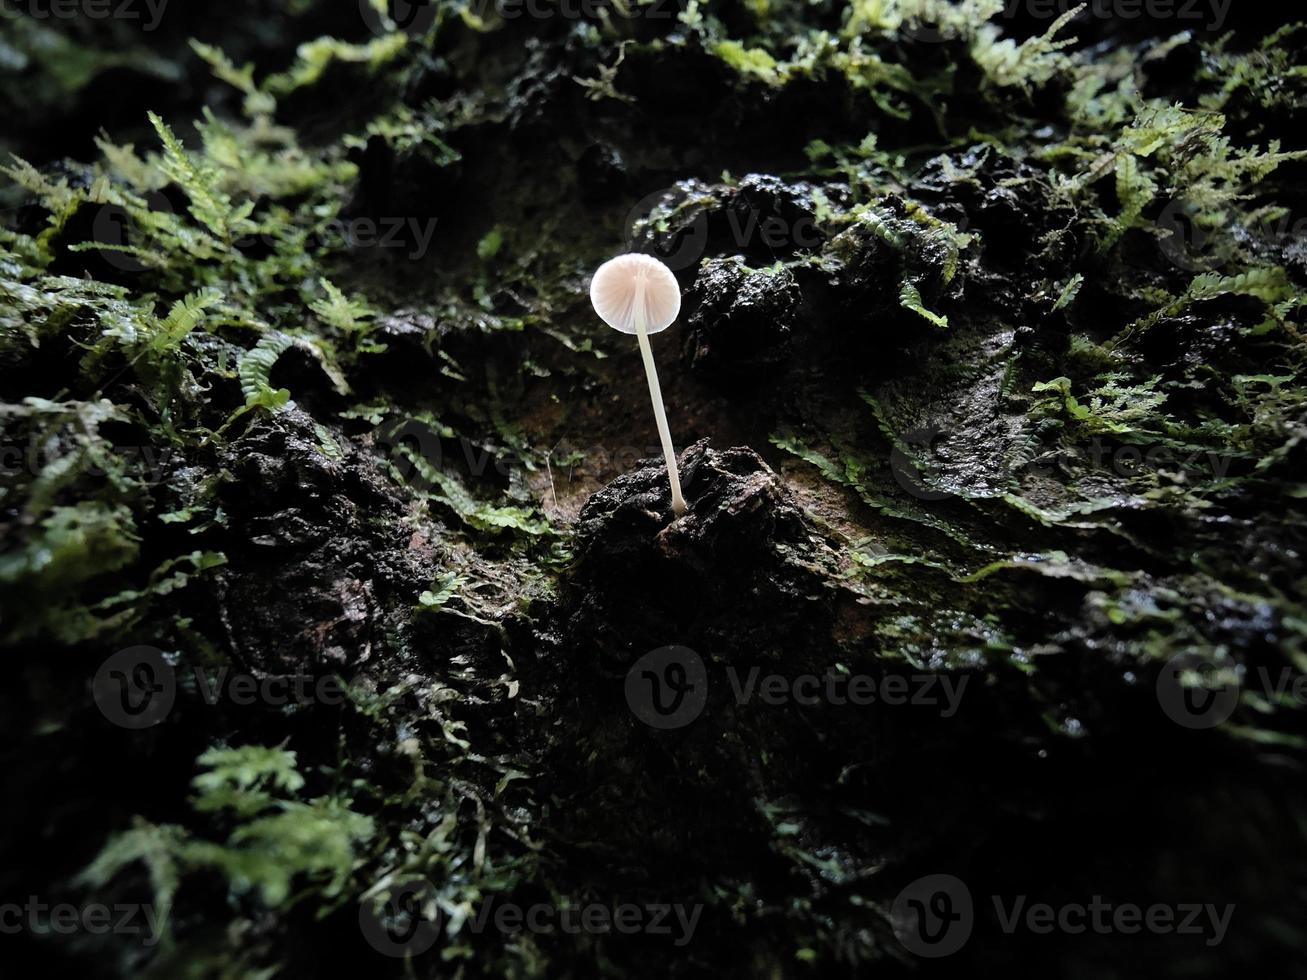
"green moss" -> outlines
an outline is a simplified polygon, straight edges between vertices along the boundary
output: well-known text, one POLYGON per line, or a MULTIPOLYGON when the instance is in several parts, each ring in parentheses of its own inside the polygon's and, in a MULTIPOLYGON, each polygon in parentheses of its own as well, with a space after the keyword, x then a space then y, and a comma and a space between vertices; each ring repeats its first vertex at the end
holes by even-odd
MULTIPOLYGON (((667 24, 587 23, 528 43, 463 4, 442 5, 433 36, 307 40, 261 73, 203 42, 193 48, 240 105, 194 122, 154 115, 142 146, 99 140, 100 158, 85 165, 9 162, 13 221, 0 230, 0 369, 38 394, 3 406, 4 444, 40 449, 0 484, 11 523, 0 559, 0 611, 11 646, 53 664, 141 641, 230 667, 245 610, 225 604, 243 577, 286 569, 287 609, 341 599, 341 620, 362 617, 348 703, 338 712, 179 715, 161 735, 200 775, 168 758, 140 820, 98 812, 86 825, 98 851, 77 884, 109 897, 144 873, 158 903, 183 906, 156 968, 200 964, 233 976, 297 967, 299 945, 409 880, 432 881, 447 923, 440 962, 470 974, 555 975, 578 963, 638 971, 626 953, 597 939, 478 936, 468 916, 493 897, 560 900, 561 883, 612 890, 641 858, 567 835, 578 786, 537 778, 559 712, 578 713, 575 692, 524 686, 531 674, 566 677, 552 615, 573 560, 567 513, 596 483, 580 472, 595 443, 638 443, 647 435, 625 416, 629 354, 591 321, 582 284, 597 259, 639 235, 674 234, 720 208, 718 173, 772 172, 811 202, 823 241, 809 251, 748 257, 749 267, 793 275, 806 302, 785 375, 757 401, 725 395, 681 367, 669 367, 687 428, 720 440, 772 432, 773 459, 838 550, 842 633, 821 657, 983 675, 1015 758, 1119 739, 1157 665, 1181 650, 1218 651, 1223 663, 1307 664, 1300 574, 1284 556, 1301 536, 1302 258, 1264 229, 1288 217, 1303 152, 1276 142, 1302 105, 1301 27, 1287 27, 1251 50, 1181 35, 1116 47, 1069 44, 1069 14, 1022 42, 998 33, 1001 1, 861 0, 846 7, 692 2, 667 24), (451 235, 427 261, 404 264, 350 252, 326 232, 345 215, 412 207, 421 198, 451 235), (508 470, 476 472, 411 444, 387 453, 389 426, 412 419, 447 443, 480 447, 508 470), (847 269, 871 249, 893 274, 873 282, 893 329, 840 306, 847 269), (683 78, 720 86, 664 131, 649 127, 683 78), (1117 473, 1091 455, 1123 449, 1169 452, 1167 466, 1117 473), (1189 263, 1161 217, 1172 204, 1207 246, 1189 263), (678 180, 683 194, 630 216, 631 197, 678 180), (238 514, 279 495, 253 534, 227 540, 238 514), (320 532, 341 562, 303 570, 320 532), (137 443, 170 455, 164 463, 121 451, 137 443), (95 240, 106 207, 122 236, 95 240)), ((767 870, 686 871, 722 925, 708 952, 758 945, 757 972, 884 966, 887 868, 907 868, 905 813, 919 839, 986 848, 970 831, 885 792, 889 817, 857 807, 859 781, 894 777, 878 758, 839 774, 828 799, 769 800, 774 773, 802 762, 768 750, 753 811, 722 818, 765 827, 767 870)), ((1244 771, 1298 750, 1298 706, 1248 692, 1246 722, 1212 735, 1244 771)), ((124 56, 46 38, 52 57, 33 71, 63 94, 80 92, 124 56)), ((620 788, 657 779, 643 748, 602 753, 604 728, 582 778, 620 788)), ((83 736, 91 703, 44 697, 50 712, 31 727, 83 736)), ((938 761, 912 731, 885 728, 882 740, 938 761)), ((1005 821, 1030 801, 988 783, 1005 821)), ((62 744, 32 742, 34 765, 64 759, 62 744)), ((268 641, 256 656, 291 655, 268 641)))

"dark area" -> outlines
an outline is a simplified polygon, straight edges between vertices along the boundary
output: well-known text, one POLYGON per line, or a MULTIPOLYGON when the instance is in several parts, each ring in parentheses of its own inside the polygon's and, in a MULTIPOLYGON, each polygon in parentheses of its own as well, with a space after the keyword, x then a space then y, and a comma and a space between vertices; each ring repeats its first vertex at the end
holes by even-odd
POLYGON ((0 825, 0 976, 159 977, 1015 976, 1193 978, 1305 976, 1307 691, 1307 398, 1304 335, 1307 28, 1270 4, 947 0, 547 0, 45 4, 0 1, 0 645, 13 671, 0 693, 0 754, 10 798, 0 825), (596 268, 631 250, 660 258, 684 295, 676 323, 651 338, 688 510, 676 514, 636 338, 604 326, 588 296, 596 268))

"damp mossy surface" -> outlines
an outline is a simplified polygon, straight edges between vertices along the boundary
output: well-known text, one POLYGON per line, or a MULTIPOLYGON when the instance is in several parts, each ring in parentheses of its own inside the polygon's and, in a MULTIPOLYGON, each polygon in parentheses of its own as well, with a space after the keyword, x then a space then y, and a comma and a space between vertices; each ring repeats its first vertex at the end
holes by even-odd
POLYGON ((1307 668, 1307 345, 1307 28, 1240 2, 1130 19, 1057 4, 914 0, 430 4, 401 24, 375 4, 245 1, 222 17, 166 7, 157 26, 22 16, 0 20, 0 152, 0 639, 10 671, 0 699, 6 790, 0 895, 163 911, 156 933, 31 928, 4 937, 17 962, 80 977, 515 976, 1304 976, 1307 668), (587 278, 609 256, 632 249, 661 256, 686 297, 679 323, 653 340, 691 513, 673 522, 637 349, 590 310, 587 278), (1222 938, 1157 930, 1043 934, 1003 926, 1017 896, 1030 903, 1234 906, 1222 938), (893 904, 906 885, 932 873, 964 881, 976 905, 971 939, 946 959, 921 959, 896 937, 893 904), (626 675, 643 656, 670 645, 694 650, 710 693, 695 719, 659 730, 631 711, 626 675), (105 705, 107 659, 146 646, 176 685, 157 724, 126 728, 105 705), (668 907, 667 931, 500 927, 495 908, 668 907), (762 675, 866 678, 903 703, 771 702, 740 687, 762 675), (403 935, 407 915, 439 923, 403 956, 378 950, 377 924, 403 935))

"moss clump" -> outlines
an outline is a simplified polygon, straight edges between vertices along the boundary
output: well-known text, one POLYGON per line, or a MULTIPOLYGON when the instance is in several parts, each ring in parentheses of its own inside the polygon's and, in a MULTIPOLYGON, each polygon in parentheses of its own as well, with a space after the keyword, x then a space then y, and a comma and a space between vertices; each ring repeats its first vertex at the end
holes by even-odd
POLYGON ((7 814, 13 893, 171 907, 166 940, 146 949, 125 936, 19 937, 22 954, 101 975, 307 975, 334 969, 401 975, 671 975, 916 970, 888 915, 902 885, 950 869, 980 895, 1235 902, 1238 925, 1217 949, 1146 934, 1053 944, 979 925, 955 963, 976 972, 1216 976, 1284 962, 1307 944, 1293 920, 1304 797, 1283 772, 1304 762, 1303 706, 1291 694, 1304 661, 1302 302, 1307 260, 1295 224, 1304 158, 1302 25, 1261 33, 1239 12, 1231 36, 1072 14, 1030 21, 997 1, 628 4, 591 17, 508 18, 446 2, 414 29, 312 0, 162 37, 131 73, 196 81, 134 94, 132 119, 97 113, 125 56, 74 26, 23 20, 0 46, 0 70, 37 84, 5 86, 9 182, 0 233, 1 626, 14 681, 0 695, 13 794, 49 804, 7 814), (675 430, 691 440, 684 475, 693 514, 671 525, 657 469, 635 354, 591 316, 584 282, 601 260, 635 245, 665 255, 693 295, 664 379, 675 430), (954 712, 739 703, 730 684, 754 667, 781 674, 968 683, 954 712), (703 908, 688 948, 651 934, 507 932, 475 925, 495 903, 619 904, 630 899, 703 908), (697 648, 713 693, 700 720, 673 734, 645 729, 624 701, 625 671, 656 645, 697 648), (141 732, 114 726, 97 705, 95 677, 113 651, 152 646, 179 682, 166 718, 141 732), (416 882, 441 936, 410 962, 382 957, 359 923, 416 882), (1204 661, 1182 684, 1239 684, 1225 723, 1200 731, 1168 717, 1156 692, 1177 655, 1204 661), (213 678, 340 682, 344 700, 241 701, 213 678))

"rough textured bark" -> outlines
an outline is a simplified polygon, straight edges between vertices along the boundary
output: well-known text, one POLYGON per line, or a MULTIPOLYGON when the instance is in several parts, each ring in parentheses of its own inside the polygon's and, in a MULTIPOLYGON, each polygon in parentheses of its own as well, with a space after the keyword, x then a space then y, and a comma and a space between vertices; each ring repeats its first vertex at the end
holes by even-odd
POLYGON ((1120 17, 1100 4, 1062 18, 1038 4, 697 2, 519 6, 440 3, 409 11, 307 2, 164 11, 156 31, 129 20, 6 18, 0 48, 8 164, 0 238, 1 625, 11 674, 0 696, 6 782, 2 892, 23 911, 11 962, 79 976, 591 976, 1015 975, 1197 977, 1302 973, 1304 572, 1303 199, 1306 30, 1246 4, 1120 17), (674 517, 636 345, 600 324, 586 299, 590 272, 628 249, 660 255, 685 290, 680 323, 652 338, 690 511, 674 517), (902 912, 925 875, 953 875, 971 894, 970 937, 945 959, 918 955, 902 912), (133 907, 141 930, 33 927, 29 903, 133 907), (1184 920, 1190 903, 1234 910, 1225 929, 1201 912, 1186 929, 1092 924, 1098 899, 1184 920), (1004 925, 1018 897, 1091 916, 1085 931, 1004 925), (690 707, 667 724, 636 702, 647 695, 690 707), (139 907, 168 912, 153 936, 139 907), (538 905, 551 929, 513 918, 538 905))

